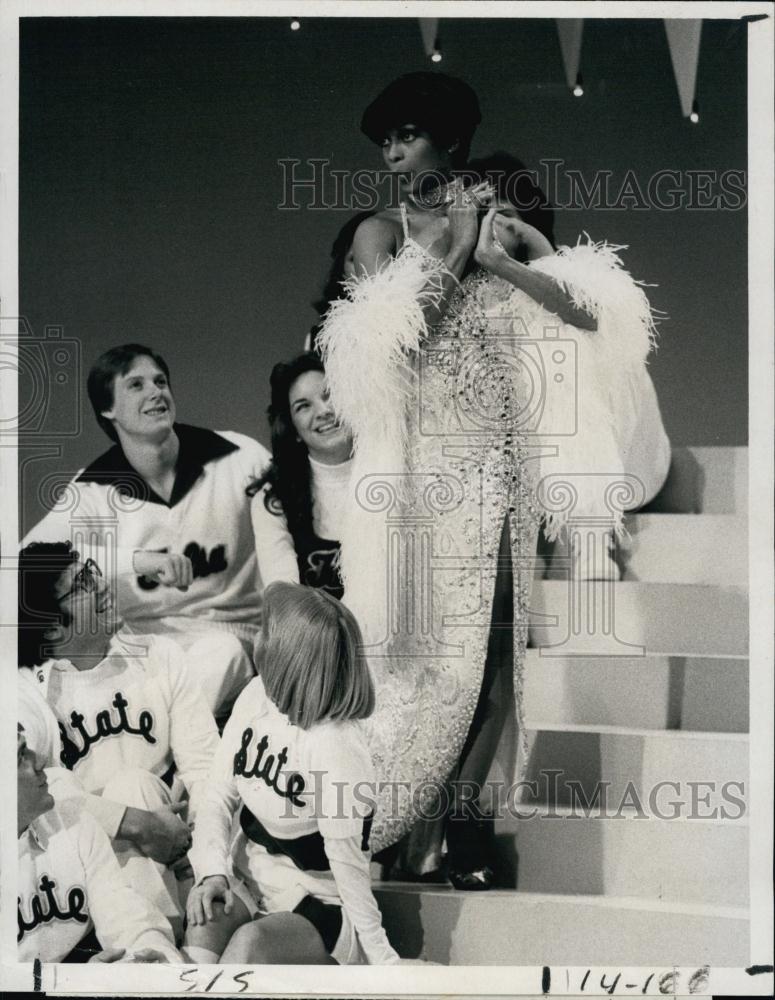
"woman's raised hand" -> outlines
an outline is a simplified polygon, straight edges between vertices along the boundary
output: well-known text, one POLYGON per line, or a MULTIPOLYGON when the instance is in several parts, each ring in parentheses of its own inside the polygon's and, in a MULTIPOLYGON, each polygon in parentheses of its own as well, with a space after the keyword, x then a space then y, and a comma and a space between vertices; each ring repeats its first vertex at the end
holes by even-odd
POLYGON ((223 913, 230 914, 234 898, 227 878, 223 875, 215 875, 207 877, 190 891, 186 906, 188 923, 194 926, 203 926, 207 923, 217 921, 219 914, 213 904, 218 901, 224 902, 223 913))
POLYGON ((486 181, 465 190, 461 179, 457 179, 448 188, 448 205, 447 212, 452 248, 465 251, 469 254, 476 247, 479 227, 478 216, 481 207, 488 205, 493 196, 492 186, 486 181))
POLYGON ((495 272, 502 261, 508 259, 508 255, 501 243, 496 239, 494 231, 494 220, 498 209, 492 206, 485 215, 482 221, 474 254, 476 263, 490 271, 495 272))
POLYGON ((554 250, 550 242, 540 231, 520 217, 514 210, 494 207, 490 209, 482 223, 479 239, 475 253, 475 260, 482 266, 492 271, 500 265, 504 259, 510 259, 509 254, 503 246, 494 230, 494 222, 497 217, 503 239, 514 248, 522 245, 526 248, 528 260, 552 255, 554 250))

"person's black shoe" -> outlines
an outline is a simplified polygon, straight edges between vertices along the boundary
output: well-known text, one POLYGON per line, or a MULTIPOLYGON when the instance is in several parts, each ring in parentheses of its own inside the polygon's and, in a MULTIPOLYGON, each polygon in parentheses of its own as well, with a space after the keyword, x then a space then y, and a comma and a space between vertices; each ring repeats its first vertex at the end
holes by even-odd
POLYGON ((463 891, 481 891, 488 890, 492 887, 494 879, 494 874, 492 870, 488 865, 483 868, 472 871, 459 871, 451 869, 449 873, 449 879, 452 885, 456 890, 463 891))
POLYGON ((491 863, 494 852, 493 837, 493 817, 485 815, 478 817, 469 811, 464 817, 449 816, 446 829, 448 856, 449 879, 454 888, 461 891, 481 891, 490 889, 494 881, 494 874, 491 863))

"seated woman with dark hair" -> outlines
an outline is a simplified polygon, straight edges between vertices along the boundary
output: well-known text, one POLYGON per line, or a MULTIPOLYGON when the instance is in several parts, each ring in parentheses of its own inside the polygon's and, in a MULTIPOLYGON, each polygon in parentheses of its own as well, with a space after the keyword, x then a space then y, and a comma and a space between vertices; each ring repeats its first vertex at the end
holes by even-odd
POLYGON ((272 462, 265 472, 247 490, 253 498, 251 511, 260 576, 265 585, 275 580, 301 583, 324 590, 341 599, 343 589, 337 566, 341 520, 350 483, 351 438, 338 422, 330 404, 322 362, 316 354, 307 351, 287 363, 276 364, 271 375, 271 401, 268 411, 271 433, 272 462))

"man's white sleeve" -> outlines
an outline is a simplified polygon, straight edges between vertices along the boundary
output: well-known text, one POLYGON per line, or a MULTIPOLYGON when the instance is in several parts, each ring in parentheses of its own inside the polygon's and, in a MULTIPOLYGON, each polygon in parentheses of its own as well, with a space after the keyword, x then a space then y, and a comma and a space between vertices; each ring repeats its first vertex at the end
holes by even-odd
POLYGON ((164 954, 170 962, 179 963, 182 959, 174 944, 173 932, 167 920, 157 908, 124 882, 122 871, 106 836, 90 816, 83 815, 76 827, 78 840, 77 846, 85 874, 87 903, 97 936, 103 949, 114 948, 126 948, 128 955, 145 948, 152 948, 164 954))
POLYGON ((89 813, 96 821, 105 834, 112 840, 116 838, 126 811, 126 805, 86 791, 80 781, 72 772, 61 766, 55 766, 45 769, 51 793, 58 807, 66 801, 75 800, 79 808, 89 813))
POLYGON ((110 508, 108 488, 94 484, 78 482, 75 478, 66 485, 62 499, 53 505, 43 519, 30 530, 22 541, 22 547, 34 542, 62 542, 71 541, 83 560, 90 558, 95 560, 106 575, 113 571, 119 576, 131 575, 135 572, 133 564, 135 549, 123 547, 118 544, 118 519, 116 509, 110 508))
POLYGON ((270 452, 259 442, 252 438, 244 439, 249 442, 245 450, 247 455, 250 466, 250 471, 253 478, 258 478, 266 469, 269 465, 272 457, 270 452))
POLYGON ((219 744, 218 732, 212 713, 199 690, 193 684, 190 673, 186 671, 185 654, 174 642, 157 643, 160 653, 166 657, 167 681, 169 686, 170 746, 179 776, 189 793, 189 822, 195 821, 219 744))

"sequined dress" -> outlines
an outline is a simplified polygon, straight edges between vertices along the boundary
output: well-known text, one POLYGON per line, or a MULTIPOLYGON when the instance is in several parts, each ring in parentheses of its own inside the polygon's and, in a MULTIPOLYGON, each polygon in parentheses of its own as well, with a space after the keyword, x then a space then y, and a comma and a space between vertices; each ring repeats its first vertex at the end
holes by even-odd
MULTIPOLYGON (((376 682, 377 707, 365 727, 380 787, 372 838, 374 851, 398 841, 418 819, 432 819, 444 815, 444 784, 455 771, 479 697, 487 652, 502 530, 508 517, 514 603, 514 681, 518 713, 521 700, 530 583, 538 526, 521 416, 530 384, 510 335, 512 327, 491 314, 495 304, 514 289, 479 268, 464 279, 453 293, 442 321, 417 351, 406 356, 404 416, 407 425, 403 469, 382 474, 378 458, 360 484, 359 509, 370 508, 373 532, 386 534, 384 549, 387 558, 386 615, 358 600, 346 583, 346 596, 371 643, 369 661, 376 682)), ((405 231, 405 243, 393 266, 437 264, 405 231)), ((342 554, 346 569, 346 538, 342 554)))
POLYGON ((441 325, 414 360, 418 391, 408 408, 410 450, 407 465, 408 490, 399 510, 393 512, 397 612, 385 657, 371 657, 378 693, 377 710, 367 726, 377 774, 391 784, 382 794, 373 835, 374 848, 399 840, 417 818, 431 819, 443 814, 444 796, 440 789, 455 769, 479 698, 487 653, 502 528, 508 517, 514 604, 514 682, 516 707, 521 716, 523 666, 527 636, 527 613, 538 526, 524 432, 519 425, 521 376, 503 373, 511 362, 502 342, 502 325, 489 319, 486 311, 500 291, 498 278, 478 270, 465 278, 453 295, 441 325), (392 809, 394 789, 409 781, 412 795, 407 808, 392 809), (403 589, 400 577, 412 563, 415 573, 403 589))
MULTIPOLYGON (((345 599, 362 625, 377 691, 376 710, 365 724, 379 784, 371 847, 376 851, 398 841, 420 819, 437 819, 445 814, 444 787, 458 763, 480 693, 491 625, 501 534, 507 519, 513 584, 513 624, 515 709, 523 754, 527 748, 521 708, 529 600, 541 515, 535 488, 540 475, 538 424, 566 408, 562 397, 547 400, 558 373, 552 369, 562 345, 542 351, 542 330, 559 322, 524 293, 480 268, 463 279, 453 293, 441 323, 429 333, 415 298, 433 285, 434 269, 444 266, 408 236, 395 260, 374 277, 351 281, 348 299, 330 312, 319 335, 334 409, 349 423, 355 437, 353 506, 341 542, 345 599), (403 330, 412 324, 419 333, 414 342, 403 330)), ((541 264, 548 271, 572 270, 583 247, 541 264)), ((619 270, 619 260, 608 253, 603 263, 607 271, 619 270)), ((601 262, 589 269, 584 261, 583 272, 594 279, 601 262)), ((587 334, 566 326, 579 340, 587 334)))

